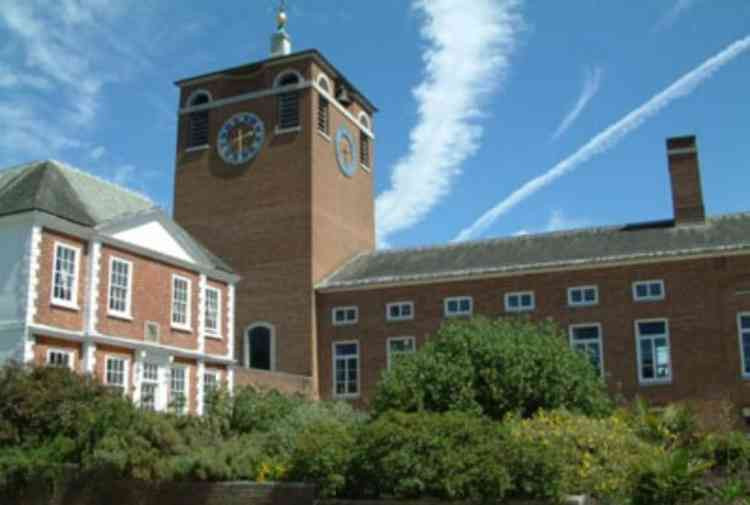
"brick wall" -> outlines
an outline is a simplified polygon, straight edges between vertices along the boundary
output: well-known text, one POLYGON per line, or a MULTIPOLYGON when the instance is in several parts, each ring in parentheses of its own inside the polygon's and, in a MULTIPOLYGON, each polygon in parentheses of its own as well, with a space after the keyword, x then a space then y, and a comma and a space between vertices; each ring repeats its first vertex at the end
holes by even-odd
POLYGON ((316 493, 315 486, 295 483, 264 484, 251 482, 233 482, 221 483, 199 482, 178 482, 156 483, 136 481, 115 481, 98 478, 75 478, 58 485, 55 493, 51 492, 46 485, 29 486, 22 497, 3 497, 0 492, 0 502, 21 505, 97 505, 106 504, 129 505, 313 505, 316 493))
POLYGON ((85 297, 88 274, 88 256, 89 252, 86 243, 79 239, 46 229, 43 229, 39 260, 37 310, 34 322, 73 331, 83 331, 85 315, 83 308, 85 303, 85 297), (52 278, 54 270, 55 250, 57 243, 78 249, 77 260, 78 283, 76 293, 76 308, 63 307, 52 302, 52 278))
POLYGON ((577 323, 601 323, 602 329, 604 370, 610 391, 629 397, 639 394, 658 402, 697 398, 716 400, 727 399, 736 404, 750 405, 750 381, 742 380, 738 340, 737 312, 750 310, 750 295, 741 293, 750 286, 750 256, 731 256, 724 258, 710 258, 614 267, 508 276, 486 279, 371 289, 319 293, 317 299, 319 333, 320 391, 322 397, 330 397, 332 392, 332 342, 356 339, 360 343, 361 403, 367 403, 387 362, 386 342, 388 337, 414 336, 419 347, 443 322, 443 298, 453 296, 468 295, 474 298, 474 313, 495 317, 505 315, 504 296, 505 292, 534 290, 537 309, 527 314, 533 319, 553 318, 560 324, 567 337, 568 326, 577 323), (650 318, 668 318, 673 379, 670 384, 641 385, 638 380, 634 320, 650 318), (632 296, 632 281, 663 278, 667 295, 663 301, 635 302, 632 296), (599 304, 592 307, 568 308, 566 294, 568 286, 595 284, 599 289, 599 304), (411 321, 386 322, 385 303, 411 299, 415 304, 415 319, 411 321), (358 305, 359 323, 351 326, 332 326, 330 309, 340 305, 358 305))
POLYGON ((244 368, 239 367, 235 369, 235 387, 250 386, 260 390, 272 389, 287 394, 300 394, 306 397, 314 398, 315 394, 315 387, 312 377, 306 376, 244 368))

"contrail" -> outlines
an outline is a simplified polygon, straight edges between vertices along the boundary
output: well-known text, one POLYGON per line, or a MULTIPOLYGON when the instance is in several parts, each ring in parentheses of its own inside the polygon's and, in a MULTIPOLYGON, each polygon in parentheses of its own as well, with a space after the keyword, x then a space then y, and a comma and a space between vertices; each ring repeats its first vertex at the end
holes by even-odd
POLYGON ((631 112, 595 136, 573 154, 557 164, 547 172, 527 182, 484 214, 472 224, 461 231, 451 242, 464 241, 478 236, 498 219, 502 215, 541 189, 593 157, 609 150, 627 135, 636 129, 646 120, 660 111, 676 99, 689 95, 696 88, 722 67, 750 48, 750 35, 736 41, 676 81, 671 85, 631 112))
POLYGON ((589 102, 598 91, 601 83, 602 73, 602 69, 597 67, 592 70, 587 70, 584 81, 584 85, 580 95, 577 101, 573 107, 565 116, 551 138, 554 140, 560 137, 575 121, 589 102))

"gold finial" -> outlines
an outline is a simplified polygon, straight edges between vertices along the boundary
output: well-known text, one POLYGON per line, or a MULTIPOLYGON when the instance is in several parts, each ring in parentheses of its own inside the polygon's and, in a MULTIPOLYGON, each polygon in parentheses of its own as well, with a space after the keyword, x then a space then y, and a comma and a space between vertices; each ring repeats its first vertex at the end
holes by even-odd
POLYGON ((285 29, 287 22, 286 5, 286 1, 282 0, 279 7, 277 17, 277 29, 281 31, 285 29))

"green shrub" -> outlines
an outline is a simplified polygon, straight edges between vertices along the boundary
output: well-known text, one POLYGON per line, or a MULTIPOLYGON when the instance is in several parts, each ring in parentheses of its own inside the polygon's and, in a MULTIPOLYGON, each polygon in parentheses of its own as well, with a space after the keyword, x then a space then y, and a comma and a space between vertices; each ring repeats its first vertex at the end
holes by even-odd
POLYGON ((260 391, 248 386, 236 389, 232 399, 230 418, 230 428, 233 432, 246 434, 255 431, 268 431, 292 412, 295 408, 304 403, 304 398, 296 396, 284 395, 274 390, 268 391, 260 391))
POLYGON ((632 427, 641 438, 668 449, 674 448, 687 447, 695 444, 700 436, 698 419, 689 406, 682 404, 671 404, 661 408, 652 408, 643 398, 637 398, 630 407, 620 411, 619 415, 632 427))
POLYGON ((403 413, 389 412, 363 428, 357 445, 358 451, 355 464, 353 488, 357 494, 369 496, 391 495, 401 498, 413 498, 425 496, 447 499, 502 499, 512 485, 505 464, 502 433, 497 424, 491 421, 462 413, 403 413))
MULTIPOLYGON (((507 423, 511 437, 519 447, 536 447, 551 460, 560 471, 560 490, 567 494, 588 494, 609 498, 626 496, 630 491, 632 480, 644 462, 652 459, 660 453, 658 449, 641 440, 631 428, 619 417, 593 418, 558 410, 549 412, 540 412, 532 419, 509 419, 507 423)), ((521 455, 510 459, 521 466, 529 466, 521 459, 523 455, 521 450, 521 455)), ((524 473, 526 481, 534 478, 524 473)))
POLYGON ((723 432, 719 433, 708 433, 703 437, 693 450, 696 456, 712 462, 717 470, 723 471, 731 474, 744 471, 750 470, 750 441, 745 433, 735 432, 723 432))
POLYGON ((684 505, 692 502, 705 495, 705 490, 702 480, 711 464, 701 460, 693 459, 687 450, 680 449, 664 452, 660 456, 645 462, 635 480, 632 498, 632 505, 684 505))
POLYGON ((418 352, 406 357, 384 374, 378 386, 374 401, 375 410, 379 413, 389 410, 412 412, 423 410, 437 412, 456 410, 484 415, 500 421, 509 413, 529 417, 541 409, 563 408, 590 415, 604 415, 610 412, 611 404, 602 381, 588 359, 580 353, 572 350, 556 325, 551 322, 535 323, 519 318, 490 319, 478 317, 470 320, 447 322, 418 352))
POLYGON ((323 420, 318 419, 307 424, 296 432, 291 452, 288 461, 289 468, 287 478, 294 481, 317 483, 321 497, 332 497, 342 493, 346 486, 354 455, 353 449, 356 445, 357 435, 354 425, 329 419, 323 420))

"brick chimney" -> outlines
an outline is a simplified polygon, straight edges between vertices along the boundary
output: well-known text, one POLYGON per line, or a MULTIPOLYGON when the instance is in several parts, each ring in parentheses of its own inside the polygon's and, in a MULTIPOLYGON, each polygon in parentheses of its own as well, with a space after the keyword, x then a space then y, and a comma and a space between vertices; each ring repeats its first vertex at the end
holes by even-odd
POLYGON ((667 146, 668 163, 671 181, 675 225, 690 224, 697 224, 705 222, 705 213, 701 185, 696 138, 692 136, 688 136, 668 138, 666 142, 667 146))

